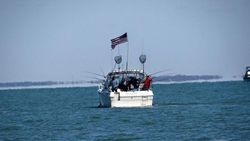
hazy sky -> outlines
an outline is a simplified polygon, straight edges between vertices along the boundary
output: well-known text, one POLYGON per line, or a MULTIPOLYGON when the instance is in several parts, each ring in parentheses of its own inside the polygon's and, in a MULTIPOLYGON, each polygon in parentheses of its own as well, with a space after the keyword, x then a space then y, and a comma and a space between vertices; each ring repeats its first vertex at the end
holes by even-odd
MULTIPOLYGON (((117 49, 111 51, 110 40, 126 32, 128 33, 129 47, 130 67, 141 68, 138 59, 143 47, 143 51, 147 56, 146 71, 151 73, 164 69, 171 69, 171 72, 177 74, 216 74, 231 77, 234 75, 239 75, 244 72, 245 66, 250 65, 250 0, 129 0, 26 0, 0 0, 0 82, 60 80, 64 81, 71 80, 84 80, 88 75, 83 71, 90 71, 98 73, 102 73, 102 69, 106 73, 111 70, 111 60, 117 53, 117 49)), ((121 52, 123 56, 123 63, 126 59, 125 51, 128 44, 126 43, 119 46, 121 52)))

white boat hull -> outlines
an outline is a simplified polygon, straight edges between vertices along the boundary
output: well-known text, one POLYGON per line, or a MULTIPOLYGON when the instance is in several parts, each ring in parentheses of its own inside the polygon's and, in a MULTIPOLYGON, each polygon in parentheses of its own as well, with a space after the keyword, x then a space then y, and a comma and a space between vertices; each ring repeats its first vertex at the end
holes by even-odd
POLYGON ((106 92, 108 91, 103 92, 99 92, 100 102, 100 106, 103 107, 147 107, 152 106, 153 102, 153 94, 152 90, 147 90, 145 91, 130 91, 124 92, 126 91, 110 92, 106 92))

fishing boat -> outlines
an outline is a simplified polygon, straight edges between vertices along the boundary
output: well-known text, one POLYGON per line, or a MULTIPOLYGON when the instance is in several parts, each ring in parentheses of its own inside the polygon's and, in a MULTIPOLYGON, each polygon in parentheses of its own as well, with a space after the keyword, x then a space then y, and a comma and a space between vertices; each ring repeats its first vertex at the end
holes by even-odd
MULTIPOLYGON (((126 69, 122 69, 121 70, 120 65, 122 61, 122 56, 120 55, 114 57, 115 62, 115 66, 114 69, 105 76, 105 80, 101 82, 98 89, 99 98, 100 104, 99 102, 99 107, 145 107, 152 106, 153 104, 153 96, 154 96, 153 92, 151 88, 152 80, 151 76, 145 73, 144 68, 144 64, 146 61, 146 55, 142 54, 139 58, 141 64, 142 64, 143 68, 141 69, 128 69, 128 60, 126 63, 126 69)), ((123 34, 123 35, 111 40, 112 45, 111 46, 112 49, 114 49, 116 45, 129 41, 127 39, 127 33, 123 34)))
POLYGON ((250 81, 250 66, 247 66, 246 69, 245 75, 243 76, 243 80, 246 81, 250 81))

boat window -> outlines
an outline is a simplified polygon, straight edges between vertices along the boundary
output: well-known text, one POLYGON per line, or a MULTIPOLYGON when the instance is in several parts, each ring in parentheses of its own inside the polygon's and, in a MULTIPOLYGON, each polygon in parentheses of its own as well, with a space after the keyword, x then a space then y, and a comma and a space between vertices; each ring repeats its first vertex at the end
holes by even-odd
POLYGON ((112 91, 116 91, 118 87, 121 91, 123 91, 137 90, 139 88, 140 84, 144 82, 144 80, 145 74, 140 72, 141 71, 123 71, 119 72, 113 72, 108 74, 108 86, 112 91))

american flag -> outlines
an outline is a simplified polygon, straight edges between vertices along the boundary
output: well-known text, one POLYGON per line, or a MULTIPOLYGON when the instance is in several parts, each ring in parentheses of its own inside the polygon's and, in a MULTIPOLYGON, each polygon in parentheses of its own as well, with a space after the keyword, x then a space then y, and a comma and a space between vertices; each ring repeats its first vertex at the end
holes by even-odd
POLYGON ((111 40, 111 47, 113 50, 116 46, 117 45, 123 43, 128 42, 127 35, 127 33, 124 34, 116 38, 112 39, 111 40))

